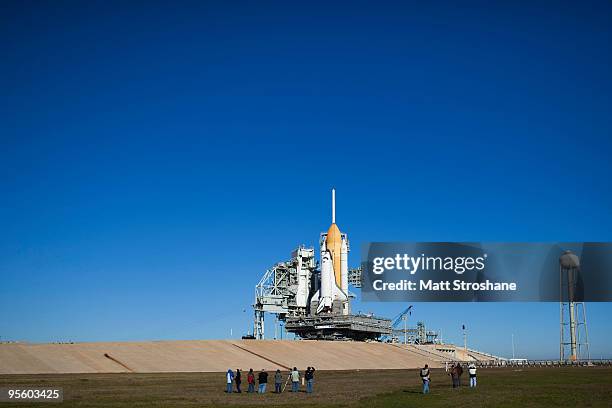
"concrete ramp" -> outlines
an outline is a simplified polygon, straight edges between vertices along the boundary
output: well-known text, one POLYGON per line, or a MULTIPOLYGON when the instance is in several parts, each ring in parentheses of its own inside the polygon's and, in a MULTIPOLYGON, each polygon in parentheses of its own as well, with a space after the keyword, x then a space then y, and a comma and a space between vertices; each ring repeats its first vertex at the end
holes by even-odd
POLYGON ((399 348, 392 344, 356 342, 349 342, 305 340, 301 341, 251 341, 243 342, 241 346, 257 354, 271 359, 287 367, 302 367, 312 366, 322 370, 382 369, 394 369, 415 368, 427 364, 433 367, 438 367, 442 365, 425 355, 421 355, 411 350, 399 348))
POLYGON ((296 366, 302 370, 309 365, 321 370, 385 369, 403 369, 420 367, 427 363, 432 367, 444 366, 441 358, 422 351, 390 344, 356 342, 310 341, 204 340, 199 341, 104 342, 65 344, 32 344, 22 343, 0 344, 0 374, 77 373, 152 372, 222 372, 230 368, 276 370, 296 366))

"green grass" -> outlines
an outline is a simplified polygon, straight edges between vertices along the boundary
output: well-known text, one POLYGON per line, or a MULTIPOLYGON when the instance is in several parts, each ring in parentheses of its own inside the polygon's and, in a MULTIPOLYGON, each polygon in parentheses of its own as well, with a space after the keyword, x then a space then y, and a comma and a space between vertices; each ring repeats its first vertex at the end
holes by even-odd
MULTIPOLYGON (((612 368, 593 368, 569 367, 565 368, 497 369, 479 369, 478 389, 465 388, 455 389, 450 388, 450 379, 443 370, 432 370, 431 394, 421 395, 421 385, 417 370, 317 371, 315 393, 311 395, 302 392, 295 394, 287 392, 280 395, 269 393, 264 395, 252 394, 224 394, 224 373, 101 374, 31 375, 0 375, 0 386, 41 387, 64 387, 66 401, 62 404, 0 403, 0 408, 33 406, 94 407, 182 407, 235 406, 347 407, 408 407, 423 406, 428 408, 443 407, 611 407, 612 403, 612 368)), ((462 382, 468 383, 465 374, 462 382)))
POLYGON ((431 394, 423 396, 416 387, 407 387, 402 390, 384 394, 362 400, 359 405, 371 407, 408 407, 421 405, 433 408, 438 407, 448 407, 453 405, 471 407, 612 407, 612 369, 578 368, 568 368, 562 369, 546 368, 518 370, 509 369, 489 371, 480 370, 477 389, 464 388, 452 389, 444 382, 433 384, 431 394))

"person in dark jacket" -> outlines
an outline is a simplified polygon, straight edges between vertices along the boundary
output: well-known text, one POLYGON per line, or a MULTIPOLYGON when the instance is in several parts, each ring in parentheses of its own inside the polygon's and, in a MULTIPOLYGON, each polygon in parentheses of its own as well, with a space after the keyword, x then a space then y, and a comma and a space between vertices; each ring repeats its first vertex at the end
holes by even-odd
POLYGON ((248 373, 247 377, 248 387, 248 391, 249 393, 253 393, 255 390, 255 381, 254 372, 252 368, 251 368, 248 373))
POLYGON ((241 393, 241 373, 240 369, 236 369, 236 371, 234 381, 236 385, 236 387, 237 393, 241 393))
POLYGON ((268 374, 264 369, 262 369, 258 376, 259 388, 258 392, 261 393, 265 393, 267 384, 268 374))
POLYGON ((423 382, 423 394, 425 394, 429 393, 430 373, 427 363, 422 370, 421 368, 420 375, 420 376, 423 382))
POLYGON ((452 380, 452 384, 453 388, 457 388, 459 383, 458 372, 457 366, 454 363, 451 367, 449 374, 450 375, 452 380))
POLYGON ((314 375, 315 368, 313 367, 308 367, 305 373, 305 378, 307 386, 307 393, 313 393, 314 375))
POLYGON ((457 387, 460 387, 461 385, 461 376, 463 373, 463 369, 460 363, 458 363, 457 366, 457 387))
POLYGON ((275 383, 275 393, 281 393, 282 381, 282 375, 279 369, 277 369, 274 377, 275 383))

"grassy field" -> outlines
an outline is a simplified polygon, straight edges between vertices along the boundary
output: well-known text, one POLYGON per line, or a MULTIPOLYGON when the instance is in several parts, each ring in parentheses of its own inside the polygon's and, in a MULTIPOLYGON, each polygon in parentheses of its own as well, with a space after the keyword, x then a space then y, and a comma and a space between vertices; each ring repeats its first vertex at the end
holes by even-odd
MULTIPOLYGON (((577 368, 479 369, 478 389, 461 388, 454 390, 450 387, 450 380, 443 370, 432 370, 431 394, 421 395, 421 384, 417 370, 403 370, 316 372, 315 394, 285 392, 281 394, 224 394, 224 373, 112 374, 29 375, 0 376, 0 386, 64 387, 65 403, 50 406, 83 407, 190 407, 223 406, 302 406, 401 407, 425 406, 429 408, 454 406, 485 407, 612 407, 612 368, 577 368)), ((0 403, 0 408, 11 407, 38 406, 49 407, 48 403, 41 404, 23 403, 0 403)), ((463 383, 468 382, 464 374, 463 383)))

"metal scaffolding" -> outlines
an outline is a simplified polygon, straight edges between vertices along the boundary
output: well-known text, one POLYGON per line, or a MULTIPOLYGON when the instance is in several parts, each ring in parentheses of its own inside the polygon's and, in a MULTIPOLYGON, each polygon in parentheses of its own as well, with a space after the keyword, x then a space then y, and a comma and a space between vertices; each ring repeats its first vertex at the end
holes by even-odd
POLYGON ((266 312, 276 314, 279 321, 284 321, 287 316, 302 316, 306 314, 310 294, 308 288, 313 277, 316 272, 317 263, 315 259, 314 248, 307 248, 300 245, 293 253, 289 261, 279 263, 267 270, 255 288, 254 319, 254 326, 253 333, 256 339, 265 339, 264 320, 266 312))
POLYGON ((356 288, 361 288, 362 284, 361 280, 362 272, 361 267, 357 267, 359 268, 349 268, 348 273, 348 284, 356 288))

